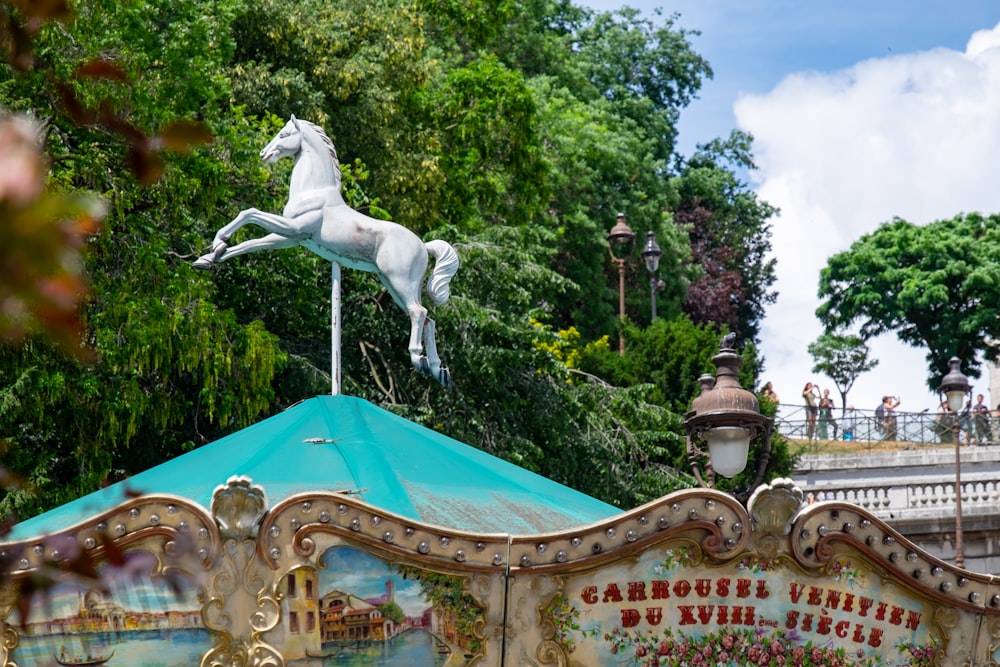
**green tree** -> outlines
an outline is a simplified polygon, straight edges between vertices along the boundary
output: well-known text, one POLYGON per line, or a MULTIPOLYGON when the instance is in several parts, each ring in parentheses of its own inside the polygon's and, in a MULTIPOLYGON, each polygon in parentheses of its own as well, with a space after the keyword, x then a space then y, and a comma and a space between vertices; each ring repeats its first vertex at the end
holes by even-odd
POLYGON ((390 600, 378 605, 378 608, 385 618, 388 618, 398 625, 400 625, 405 622, 405 613, 398 603, 393 600, 390 600))
POLYGON ((883 224, 875 231, 862 237, 848 249, 831 257, 820 275, 819 296, 823 301, 816 313, 828 332, 847 329, 856 325, 863 340, 887 333, 895 333, 901 342, 927 349, 928 387, 934 390, 945 372, 947 360, 954 355, 964 360, 967 374, 979 377, 979 354, 995 361, 998 350, 987 342, 997 337, 1000 312, 1000 265, 996 260, 1000 247, 1000 217, 967 214, 921 226, 899 219, 883 224))
POLYGON ((846 398, 855 381, 860 375, 877 367, 878 360, 869 358, 870 350, 865 342, 858 336, 848 335, 823 334, 807 347, 808 351, 815 363, 811 371, 825 374, 833 380, 842 398, 842 409, 846 409, 847 402, 846 398))
MULTIPOLYGON (((88 192, 105 198, 109 213, 82 254, 92 293, 79 311, 84 343, 96 352, 92 360, 67 358, 40 334, 0 352, 0 435, 9 438, 8 460, 31 484, 4 497, 0 509, 32 514, 190 449, 329 387, 329 263, 301 249, 239 258, 209 275, 192 272, 188 262, 204 250, 215 230, 244 208, 282 210, 291 164, 264 166, 256 153, 291 112, 319 122, 333 133, 343 162, 345 196, 353 206, 456 243, 463 261, 449 304, 435 310, 441 350, 456 382, 448 392, 413 371, 405 352, 408 324, 371 274, 344 272, 344 391, 624 508, 688 485, 680 412, 695 388, 685 357, 706 361, 718 338, 672 343, 655 352, 657 328, 645 347, 638 332, 632 345, 684 381, 682 386, 623 367, 611 381, 584 377, 561 356, 558 331, 576 327, 582 348, 614 331, 614 280, 603 238, 620 210, 639 234, 653 229, 664 251, 660 311, 666 323, 678 315, 692 271, 687 230, 669 215, 679 200, 670 165, 676 116, 710 72, 671 21, 658 25, 631 11, 608 16, 579 10, 563 0, 527 0, 479 7, 447 0, 361 2, 186 0, 152 6, 139 0, 81 4, 76 22, 37 34, 38 69, 0 71, 0 105, 48 119, 49 193, 88 192), (157 154, 157 146, 182 147, 195 119, 212 128, 215 144, 186 154, 157 154)), ((641 323, 649 305, 644 271, 629 271, 629 317, 641 323)), ((747 362, 748 387, 757 366, 747 362)))
POLYGON ((441 156, 426 92, 432 78, 441 75, 435 58, 429 52, 423 28, 425 16, 416 3, 393 0, 348 0, 332 3, 325 0, 264 0, 241 5, 233 24, 236 47, 230 72, 235 102, 245 105, 248 113, 261 118, 272 112, 286 119, 292 113, 326 127, 348 163, 359 156, 371 170, 378 185, 375 193, 392 212, 396 221, 416 230, 426 230, 439 213, 443 173, 438 163, 441 156))
MULTIPOLYGON (((46 151, 51 163, 45 188, 49 194, 100 193, 107 202, 108 214, 83 252, 91 292, 82 309, 83 343, 94 357, 70 358, 39 334, 0 351, 0 435, 7 439, 10 467, 28 483, 3 498, 0 511, 27 516, 90 491, 126 472, 139 470, 253 421, 272 407, 272 380, 285 361, 276 338, 257 323, 238 323, 231 313, 220 313, 213 304, 211 283, 191 272, 185 259, 207 236, 204 221, 237 189, 252 197, 262 173, 245 157, 256 153, 254 133, 228 105, 229 88, 218 72, 231 49, 228 34, 230 3, 177 2, 152 9, 142 2, 93 3, 79 8, 74 23, 59 29, 44 28, 36 38, 36 67, 25 73, 1 70, 0 106, 48 117, 46 151), (166 127, 177 115, 196 114, 217 129, 217 146, 187 154, 156 155, 151 152, 153 129, 166 127), (77 77, 73 73, 81 67, 115 76, 77 77), (101 122, 79 124, 95 108, 101 122), (189 77, 192 63, 204 70, 199 77, 189 77), (96 53, 103 58, 100 70, 93 69, 96 53)), ((173 136, 160 132, 157 140, 171 147, 173 136)))

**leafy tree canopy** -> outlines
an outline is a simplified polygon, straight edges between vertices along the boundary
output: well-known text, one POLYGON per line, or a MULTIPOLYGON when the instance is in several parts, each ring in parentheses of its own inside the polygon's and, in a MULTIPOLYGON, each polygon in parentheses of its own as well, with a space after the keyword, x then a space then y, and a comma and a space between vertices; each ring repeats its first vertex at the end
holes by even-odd
MULTIPOLYGON (((497 3, 287 0, 178 0, 153 6, 141 0, 81 4, 72 23, 41 28, 27 50, 14 43, 10 52, 20 68, 0 68, 0 106, 46 120, 47 195, 100 198, 108 208, 66 279, 82 289, 85 270, 90 294, 78 309, 75 295, 66 302, 90 357, 67 357, 33 325, 16 344, 0 349, 0 436, 8 442, 6 461, 27 483, 0 499, 0 512, 29 515, 177 455, 329 388, 330 269, 327 263, 301 249, 238 258, 208 276, 189 267, 222 224, 247 207, 280 212, 285 202, 290 164, 262 165, 256 152, 292 113, 324 125, 338 145, 348 203, 378 218, 393 218, 426 237, 446 238, 458 247, 464 265, 453 283, 453 300, 434 312, 443 354, 456 382, 448 392, 414 372, 405 353, 407 324, 373 275, 347 271, 344 277, 344 391, 622 507, 634 506, 692 482, 685 473, 680 415, 695 388, 693 360, 709 359, 719 340, 713 327, 678 319, 688 286, 705 262, 692 256, 690 228, 671 214, 686 197, 708 210, 719 243, 748 245, 724 269, 737 274, 747 304, 767 302, 766 211, 727 172, 735 159, 750 159, 745 143, 722 144, 690 162, 682 179, 672 172, 676 118, 711 71, 671 19, 657 24, 630 10, 605 15, 580 9, 565 0, 519 0, 497 3), (615 278, 603 238, 621 210, 640 237, 652 229, 663 248, 660 322, 648 330, 627 324, 628 344, 657 370, 602 355, 600 341, 615 331, 615 278), (576 330, 579 357, 567 356, 563 331, 576 330), (215 140, 203 147, 206 126, 215 140)), ((649 292, 636 249, 628 273, 628 319, 645 325, 649 292)), ((16 294, 35 313, 44 276, 18 271, 16 294)), ((717 322, 738 322, 752 341, 755 312, 720 312, 717 322)), ((760 362, 750 344, 744 385, 750 387, 760 362)), ((2 256, 16 256, 28 241, 18 239, 2 256)))
POLYGON ((857 325, 862 340, 893 332, 903 343, 927 349, 928 387, 935 389, 946 370, 947 360, 954 355, 962 359, 969 375, 979 377, 979 355, 995 361, 998 350, 987 342, 997 337, 1000 312, 1000 265, 996 260, 1000 246, 1000 217, 969 214, 920 226, 896 218, 858 240, 847 250, 832 256, 820 274, 819 296, 824 300, 816 313, 828 331, 845 330, 857 325))
POLYGON ((842 397, 842 407, 846 409, 846 397, 858 377, 877 366, 878 360, 869 358, 870 351, 866 343, 859 336, 847 335, 822 334, 819 338, 808 346, 808 351, 815 363, 811 371, 825 374, 833 380, 842 397))
POLYGON ((680 198, 674 215, 677 222, 688 229, 693 263, 700 270, 689 286, 683 308, 695 322, 725 325, 743 339, 756 342, 766 306, 774 302, 778 294, 771 289, 776 279, 775 269, 776 259, 770 256, 770 220, 778 211, 760 199, 735 172, 755 168, 750 151, 752 138, 746 133, 734 131, 726 141, 716 140, 704 146, 683 164, 680 174, 673 181, 680 198))

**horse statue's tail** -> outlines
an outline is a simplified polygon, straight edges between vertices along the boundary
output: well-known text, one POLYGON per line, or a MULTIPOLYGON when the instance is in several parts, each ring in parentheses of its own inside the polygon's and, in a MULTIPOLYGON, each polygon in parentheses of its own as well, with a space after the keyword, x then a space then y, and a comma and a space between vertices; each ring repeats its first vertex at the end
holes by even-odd
POLYGON ((450 295, 449 283, 458 270, 460 264, 458 254, 450 244, 441 240, 433 240, 425 243, 425 247, 430 255, 435 258, 435 266, 426 284, 425 289, 433 304, 440 305, 446 303, 450 295))

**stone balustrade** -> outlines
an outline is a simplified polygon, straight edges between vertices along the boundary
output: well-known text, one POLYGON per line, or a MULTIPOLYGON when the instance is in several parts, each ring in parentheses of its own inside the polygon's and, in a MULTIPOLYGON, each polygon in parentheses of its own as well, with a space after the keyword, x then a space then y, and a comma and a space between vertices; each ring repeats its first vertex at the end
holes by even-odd
MULTIPOLYGON (((932 516, 953 516, 955 511, 955 492, 954 475, 918 480, 901 479, 892 483, 873 483, 860 486, 854 483, 825 483, 812 490, 818 500, 833 500, 849 502, 865 509, 886 520, 907 518, 913 514, 928 518, 932 516)), ((996 512, 1000 495, 1000 480, 992 475, 974 477, 970 475, 967 480, 964 476, 961 483, 963 513, 991 513, 996 512)))

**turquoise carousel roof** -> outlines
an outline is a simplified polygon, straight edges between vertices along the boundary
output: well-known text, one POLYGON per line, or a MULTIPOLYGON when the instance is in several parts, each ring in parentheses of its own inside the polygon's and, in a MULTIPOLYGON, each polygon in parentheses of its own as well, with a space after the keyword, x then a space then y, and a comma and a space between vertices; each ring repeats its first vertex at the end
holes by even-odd
POLYGON ((264 488, 271 506, 294 494, 307 491, 347 491, 370 504, 407 517, 450 528, 476 532, 531 533, 548 532, 591 523, 618 514, 622 510, 406 420, 358 398, 343 396, 321 396, 304 401, 277 415, 162 464, 17 525, 8 539, 23 540, 69 527, 143 493, 174 494, 209 507, 214 489, 235 474, 248 477, 264 488))

